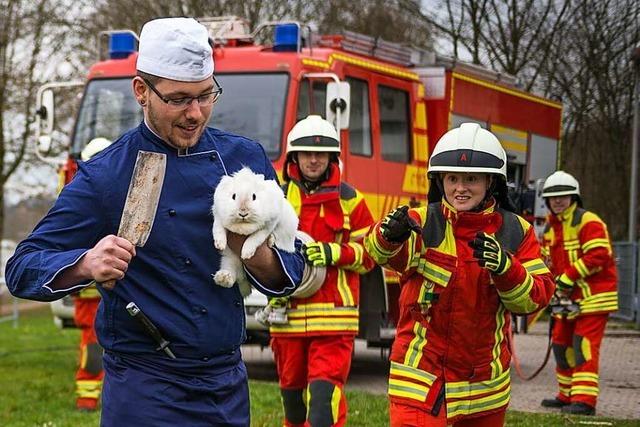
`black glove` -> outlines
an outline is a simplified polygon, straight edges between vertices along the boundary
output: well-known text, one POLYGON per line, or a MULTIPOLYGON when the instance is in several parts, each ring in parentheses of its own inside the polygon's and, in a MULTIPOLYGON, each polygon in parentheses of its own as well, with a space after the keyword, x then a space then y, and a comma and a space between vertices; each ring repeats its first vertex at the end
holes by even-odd
POLYGON ((412 231, 418 233, 422 233, 422 229, 416 221, 410 217, 408 213, 409 207, 405 205, 391 211, 383 220, 380 227, 381 229, 381 233, 385 240, 392 243, 401 243, 407 240, 410 236, 412 231))
POLYGON ((501 275, 505 273, 511 266, 511 260, 509 255, 504 250, 496 239, 492 236, 483 232, 479 232, 474 240, 469 242, 469 246, 474 249, 473 257, 477 259, 480 266, 489 270, 494 274, 501 275))

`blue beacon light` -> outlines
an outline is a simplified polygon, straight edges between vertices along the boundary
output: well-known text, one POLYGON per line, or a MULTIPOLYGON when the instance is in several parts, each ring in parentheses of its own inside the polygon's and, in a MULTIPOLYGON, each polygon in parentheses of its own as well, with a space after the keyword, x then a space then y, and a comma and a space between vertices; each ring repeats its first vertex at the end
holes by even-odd
POLYGON ((280 52, 298 52, 299 28, 297 24, 281 24, 275 26, 274 35, 273 51, 280 52))
POLYGON ((136 51, 135 44, 135 37, 131 34, 127 32, 119 33, 116 32, 109 35, 109 59, 124 59, 136 51))

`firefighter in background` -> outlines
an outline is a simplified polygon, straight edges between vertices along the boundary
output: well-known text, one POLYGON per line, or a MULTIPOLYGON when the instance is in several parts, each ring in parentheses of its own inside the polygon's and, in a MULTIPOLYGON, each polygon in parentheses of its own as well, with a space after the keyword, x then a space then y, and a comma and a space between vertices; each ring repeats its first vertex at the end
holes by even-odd
POLYGON ((429 160, 430 187, 427 206, 411 209, 406 206, 395 209, 373 227, 365 238, 365 248, 376 262, 401 273, 400 314, 390 359, 389 393, 391 426, 443 427, 452 424, 456 426, 495 427, 504 425, 505 414, 510 398, 510 353, 508 341, 512 313, 530 313, 546 306, 553 293, 553 278, 541 258, 540 247, 531 225, 515 213, 507 195, 506 175, 507 155, 495 135, 474 123, 463 123, 460 127, 450 130, 439 140, 429 160))
POLYGON ((303 245, 303 254, 308 265, 326 268, 326 277, 320 288, 313 295, 303 298, 276 299, 270 302, 286 304, 286 320, 272 323, 270 330, 284 409, 284 426, 342 426, 346 424, 347 407, 344 386, 349 373, 355 337, 358 332, 359 275, 370 271, 376 264, 365 254, 361 241, 373 219, 361 193, 342 180, 338 161, 340 152, 339 137, 334 127, 319 116, 311 115, 296 124, 287 136, 287 156, 283 170, 285 195, 300 217, 299 228, 316 241, 303 245))
POLYGON ((542 400, 543 407, 559 407, 565 413, 594 415, 598 394, 599 372, 598 368, 600 347, 609 313, 617 310, 617 275, 611 244, 606 225, 596 214, 583 209, 578 180, 564 171, 556 171, 544 182, 543 195, 550 211, 543 237, 543 253, 548 257, 551 271, 556 277, 556 292, 559 299, 571 300, 577 309, 556 318, 552 334, 552 345, 557 366, 556 370, 559 392, 555 398, 542 400))
MULTIPOLYGON (((76 388, 76 408, 81 411, 95 411, 98 405, 104 374, 102 363, 103 348, 98 344, 94 326, 95 318, 101 298, 95 283, 74 294, 74 319, 76 326, 81 330, 79 366, 75 376, 76 388)), ((81 153, 81 160, 86 161, 110 145, 111 141, 104 138, 95 138, 88 143, 81 153)))

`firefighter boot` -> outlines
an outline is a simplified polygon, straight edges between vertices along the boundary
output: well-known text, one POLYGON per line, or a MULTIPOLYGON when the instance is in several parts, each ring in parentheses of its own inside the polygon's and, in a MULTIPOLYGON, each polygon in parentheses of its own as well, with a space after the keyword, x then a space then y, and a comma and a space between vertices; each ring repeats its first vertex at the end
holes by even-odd
POLYGON ((304 397, 304 389, 280 389, 285 418, 284 426, 288 427, 299 426, 305 426, 306 418, 307 409, 304 397))
POLYGON ((595 415, 595 407, 594 407, 582 402, 574 402, 570 404, 565 406, 561 410, 562 413, 572 414, 579 415, 595 415))
POLYGON ((541 403, 542 408, 543 407, 552 408, 561 408, 566 406, 570 404, 569 403, 561 400, 556 397, 555 397, 551 399, 543 399, 541 403))

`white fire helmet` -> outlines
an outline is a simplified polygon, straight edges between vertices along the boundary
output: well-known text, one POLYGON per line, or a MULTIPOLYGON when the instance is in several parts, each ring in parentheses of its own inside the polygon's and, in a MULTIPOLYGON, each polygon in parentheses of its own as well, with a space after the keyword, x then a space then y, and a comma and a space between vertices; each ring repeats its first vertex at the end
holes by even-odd
POLYGON ((439 140, 429 160, 428 174, 431 179, 434 173, 445 172, 480 173, 496 174, 502 176, 506 181, 507 171, 507 156, 497 137, 489 131, 482 128, 476 123, 462 123, 459 127, 448 131, 439 140))
POLYGON ((340 153, 340 146, 339 137, 333 125, 318 115, 310 115, 294 125, 287 137, 287 146, 286 151, 287 153, 304 151, 309 152, 329 152, 340 153))
POLYGON ((545 181, 542 194, 543 198, 553 197, 557 196, 574 195, 580 196, 579 182, 571 175, 563 171, 559 170, 549 176, 545 181))
POLYGON ((109 146, 113 142, 103 137, 98 137, 91 140, 85 147, 80 154, 81 160, 86 161, 109 146))

